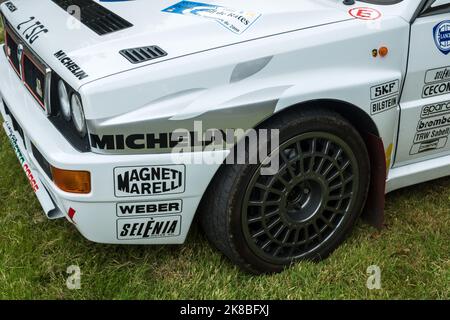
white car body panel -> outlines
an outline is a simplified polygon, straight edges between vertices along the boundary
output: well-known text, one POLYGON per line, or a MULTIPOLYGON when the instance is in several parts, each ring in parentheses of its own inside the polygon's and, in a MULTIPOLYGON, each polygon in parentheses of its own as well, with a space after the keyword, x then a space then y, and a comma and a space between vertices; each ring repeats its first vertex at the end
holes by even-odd
MULTIPOLYGON (((16 133, 20 148, 55 204, 57 216, 64 216, 77 227, 86 238, 102 243, 149 244, 179 244, 184 243, 202 196, 221 165, 199 165, 184 163, 182 193, 133 197, 118 197, 115 170, 125 167, 169 167, 174 164, 174 156, 167 147, 118 148, 117 136, 129 137, 133 135, 166 134, 179 127, 191 130, 194 121, 203 121, 208 128, 253 128, 275 114, 297 105, 317 100, 338 101, 355 107, 374 121, 385 150, 393 150, 386 158, 390 170, 386 182, 386 192, 450 174, 449 157, 450 147, 410 156, 411 143, 424 101, 415 97, 418 84, 423 85, 424 63, 432 69, 450 65, 448 57, 434 47, 431 28, 441 21, 450 19, 450 14, 420 18, 410 25, 421 1, 404 1, 394 5, 375 5, 359 2, 352 6, 344 6, 341 1, 321 0, 245 1, 221 0, 207 3, 254 13, 256 20, 241 33, 235 33, 210 18, 162 12, 178 1, 154 1, 96 2, 132 23, 133 27, 101 36, 76 21, 50 0, 45 0, 39 6, 30 0, 12 0, 18 10, 12 11, 5 3, 0 8, 19 38, 25 35, 16 27, 33 16, 49 30, 32 43, 21 38, 47 65, 81 96, 89 134, 91 152, 80 152, 55 128, 19 79, 4 54, 0 52, 0 96, 25 133, 25 141, 16 133), (179 200, 183 208, 175 214, 181 217, 178 231, 170 237, 158 237, 126 239, 120 236, 117 227, 124 217, 117 212, 120 204, 154 204, 179 200), (91 172, 92 192, 84 196, 62 192, 38 164, 31 151, 31 142, 52 166, 69 170, 84 170, 91 172), (157 44, 168 56, 133 65, 120 54, 121 50, 157 44), (63 50, 88 76, 79 80, 54 54, 63 50), (381 16, 374 20, 355 19, 348 10, 365 7, 377 10, 381 16), (395 99, 396 103, 386 109, 373 111, 373 102, 395 99), (379 98, 373 95, 376 87, 391 84, 391 91, 379 98), (389 47, 389 54, 384 58, 372 56, 372 51, 382 46, 389 47), (108 137, 115 139, 111 148, 97 142, 108 137), (415 25, 427 24, 426 29, 415 32, 415 25), (69 216, 69 210, 75 210, 76 216, 69 216), (435 60, 425 61, 431 53, 435 60), (418 56, 411 60, 409 52, 418 56)), ((148 213, 131 215, 130 220, 147 220, 151 217, 164 217, 169 215, 148 213)), ((9 125, 12 118, 1 105, 0 112, 9 125)), ((226 159, 228 149, 213 152, 220 159, 226 159)), ((450 97, 441 95, 426 102, 434 103, 450 97)))

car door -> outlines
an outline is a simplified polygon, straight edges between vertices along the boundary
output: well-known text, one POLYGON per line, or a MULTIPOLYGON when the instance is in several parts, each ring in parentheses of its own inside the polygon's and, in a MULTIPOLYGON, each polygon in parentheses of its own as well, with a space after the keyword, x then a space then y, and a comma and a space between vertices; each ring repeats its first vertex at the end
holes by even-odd
POLYGON ((400 104, 401 112, 397 152, 394 166, 400 166, 441 156, 450 153, 450 11, 450 0, 429 0, 411 26, 409 60, 406 77, 400 104))

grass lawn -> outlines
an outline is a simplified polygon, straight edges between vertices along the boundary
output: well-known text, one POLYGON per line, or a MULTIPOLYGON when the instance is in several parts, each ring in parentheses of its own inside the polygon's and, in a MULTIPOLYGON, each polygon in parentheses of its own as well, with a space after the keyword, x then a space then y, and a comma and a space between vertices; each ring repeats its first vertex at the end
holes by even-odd
POLYGON ((301 263, 280 274, 256 277, 241 272, 209 246, 197 228, 192 230, 185 245, 144 247, 101 245, 88 242, 65 220, 47 221, 29 186, 5 135, 2 130, 0 139, 0 299, 134 299, 318 299, 367 298, 374 299, 389 298, 450 299, 450 177, 398 191, 388 195, 386 213, 386 227, 381 233, 360 223, 348 241, 327 260, 319 263, 301 263), (72 265, 80 266, 82 274, 80 290, 70 290, 66 288, 67 268, 72 265), (381 290, 369 290, 366 286, 367 277, 366 270, 371 265, 378 265, 381 269, 381 290))

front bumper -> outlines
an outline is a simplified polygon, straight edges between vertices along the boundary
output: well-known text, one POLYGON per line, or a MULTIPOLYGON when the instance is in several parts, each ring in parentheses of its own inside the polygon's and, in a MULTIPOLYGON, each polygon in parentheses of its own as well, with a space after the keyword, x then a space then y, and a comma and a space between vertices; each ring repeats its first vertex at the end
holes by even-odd
MULTIPOLYGON (((0 54, 0 111, 5 121, 4 127, 8 136, 13 143, 16 153, 22 156, 28 168, 27 175, 31 183, 35 182, 39 190, 36 194, 48 218, 65 217, 74 224, 83 236, 94 242, 117 244, 180 244, 184 242, 201 199, 209 183, 221 164, 196 164, 191 162, 179 163, 172 154, 126 155, 101 155, 89 152, 81 153, 73 148, 50 122, 45 114, 12 69, 4 54, 0 54), (147 171, 161 169, 176 173, 167 183, 155 184, 151 187, 158 188, 159 192, 153 195, 141 195, 129 192, 123 188, 119 190, 116 179, 118 175, 125 176, 126 172, 145 167, 147 171), (84 195, 66 193, 58 188, 36 159, 33 148, 37 150, 47 163, 57 168, 68 170, 89 171, 91 175, 91 193, 84 195), (178 183, 171 192, 164 192, 166 187, 178 183), (14 121, 22 129, 15 130, 13 125, 14 121)), ((215 159, 225 158, 228 152, 220 151, 210 156, 215 159)), ((192 160, 191 155, 185 155, 183 159, 192 160)))

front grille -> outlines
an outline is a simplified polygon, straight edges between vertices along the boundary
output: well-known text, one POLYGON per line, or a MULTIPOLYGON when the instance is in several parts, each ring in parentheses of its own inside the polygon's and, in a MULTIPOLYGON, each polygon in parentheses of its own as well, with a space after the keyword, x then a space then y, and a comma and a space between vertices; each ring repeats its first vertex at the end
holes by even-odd
POLYGON ((134 64, 143 62, 167 56, 167 53, 163 50, 157 46, 146 46, 148 47, 144 47, 129 49, 121 50, 120 53, 132 63, 134 64))
POLYGON ((20 62, 18 56, 18 41, 12 37, 12 35, 7 31, 9 30, 5 30, 5 46, 9 60, 17 74, 20 74, 20 62))
POLYGON ((42 70, 39 69, 36 64, 30 57, 24 55, 23 61, 23 65, 24 81, 29 90, 42 106, 44 106, 44 96, 46 83, 45 80, 45 75, 42 70))
POLYGON ((47 83, 46 74, 50 71, 40 59, 25 45, 23 41, 20 41, 9 25, 9 23, 5 23, 5 35, 6 42, 5 51, 9 61, 13 68, 16 72, 32 95, 46 112, 48 107, 46 104, 46 89, 47 83), (20 58, 19 56, 19 46, 23 52, 20 58))
MULTIPOLYGON (((79 8, 80 14, 79 20, 85 25, 99 35, 104 35, 134 26, 131 23, 112 12, 99 4, 91 0, 51 0, 56 4, 67 12, 69 12, 71 6, 75 6, 79 8)), ((75 14, 74 18, 78 18, 75 14)))

